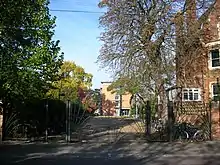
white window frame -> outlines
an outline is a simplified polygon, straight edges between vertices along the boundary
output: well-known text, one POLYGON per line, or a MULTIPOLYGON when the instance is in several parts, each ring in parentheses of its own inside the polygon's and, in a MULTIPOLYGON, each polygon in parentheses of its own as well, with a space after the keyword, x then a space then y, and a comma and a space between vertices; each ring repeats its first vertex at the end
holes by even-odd
POLYGON ((212 66, 212 59, 213 61, 212 56, 212 51, 214 50, 218 50, 219 52, 219 62, 220 60, 220 49, 216 49, 218 48, 214 49, 210 49, 209 52, 209 63, 208 61, 209 65, 209 69, 212 70, 216 69, 220 69, 220 65, 215 67, 212 66))
POLYGON ((212 100, 215 98, 213 97, 218 95, 214 95, 214 92, 213 94, 214 90, 214 87, 213 86, 218 83, 216 82, 210 82, 210 95, 212 100))
POLYGON ((182 91, 182 100, 187 102, 188 101, 201 101, 202 97, 201 99, 201 89, 199 88, 183 88, 182 91), (184 94, 185 92, 183 91, 187 90, 188 97, 187 101, 185 98, 184 100, 184 94), (193 100, 190 100, 189 97, 190 90, 191 90, 193 94, 192 98, 193 96, 193 100), (198 93, 198 99, 196 100, 194 100, 194 97, 195 93, 198 93))

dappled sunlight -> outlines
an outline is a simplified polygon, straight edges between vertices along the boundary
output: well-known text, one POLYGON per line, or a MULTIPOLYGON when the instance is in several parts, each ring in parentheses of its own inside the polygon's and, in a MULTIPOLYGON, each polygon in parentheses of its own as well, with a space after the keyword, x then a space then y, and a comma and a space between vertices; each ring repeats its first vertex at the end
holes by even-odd
POLYGON ((120 132, 131 133, 144 133, 145 131, 145 124, 143 122, 139 121, 135 121, 135 122, 122 127, 120 130, 120 132))
POLYGON ((213 161, 217 159, 220 154, 218 154, 220 143, 218 142, 191 143, 147 143, 141 140, 131 142, 123 143, 119 143, 115 145, 111 143, 81 143, 65 145, 41 144, 20 145, 16 145, 7 150, 0 157, 0 161, 9 156, 12 158, 7 160, 8 162, 21 163, 29 163, 33 161, 37 161, 43 160, 51 162, 60 161, 67 161, 69 163, 74 163, 75 159, 96 159, 112 161, 125 159, 130 160, 130 159, 138 165, 143 165, 147 163, 153 163, 161 165, 166 163, 170 165, 176 164, 181 162, 185 163, 187 160, 196 159, 205 163, 209 161, 213 161), (14 155, 10 152, 13 151, 14 155))

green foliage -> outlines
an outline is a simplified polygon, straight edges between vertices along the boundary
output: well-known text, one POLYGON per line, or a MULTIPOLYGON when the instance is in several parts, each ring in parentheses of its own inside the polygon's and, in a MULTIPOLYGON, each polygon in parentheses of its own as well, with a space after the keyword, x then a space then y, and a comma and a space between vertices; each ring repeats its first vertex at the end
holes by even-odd
POLYGON ((131 117, 135 115, 136 111, 136 110, 133 106, 130 110, 130 115, 131 117))
POLYGON ((0 98, 7 102, 13 102, 16 100, 24 100, 43 97, 45 93, 50 87, 52 82, 56 80, 58 72, 63 60, 63 54, 60 53, 59 41, 53 41, 52 38, 54 34, 55 18, 50 16, 48 6, 49 2, 45 0, 29 1, 31 0, 21 0, 11 1, 9 0, 0 2, 0 16, 1 20, 0 25, 0 72, 1 94, 0 98))
POLYGON ((57 81, 53 82, 53 87, 54 85, 55 89, 50 89, 52 90, 48 91, 47 95, 53 98, 59 99, 58 98, 60 97, 58 96, 62 94, 65 95, 59 98, 61 99, 63 100, 80 101, 78 95, 79 89, 88 90, 92 85, 92 75, 88 73, 86 73, 84 69, 82 67, 78 66, 73 62, 69 61, 65 61, 62 65, 60 71, 59 70, 60 79, 57 81))
POLYGON ((138 90, 139 92, 139 87, 137 83, 137 81, 134 81, 132 80, 128 77, 122 76, 124 77, 119 77, 121 78, 117 79, 113 82, 112 83, 108 88, 109 91, 116 92, 120 94, 126 94, 124 93, 128 92, 132 94, 135 94, 138 90))

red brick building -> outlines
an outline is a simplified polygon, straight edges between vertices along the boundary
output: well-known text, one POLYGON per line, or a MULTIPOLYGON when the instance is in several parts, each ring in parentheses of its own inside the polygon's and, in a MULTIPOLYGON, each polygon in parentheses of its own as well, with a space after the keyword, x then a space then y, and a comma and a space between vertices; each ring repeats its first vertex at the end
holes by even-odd
MULTIPOLYGON (((218 95, 220 91, 217 85, 217 78, 220 84, 220 0, 216 0, 216 3, 211 6, 199 17, 196 13, 196 0, 187 0, 186 9, 186 14, 178 13, 175 19, 176 31, 176 70, 177 86, 181 86, 182 88, 181 98, 183 103, 204 104, 208 103, 212 100, 218 100, 218 95)), ((212 118, 214 133, 214 135, 220 134, 220 109, 218 101, 213 101, 212 114, 212 118)))

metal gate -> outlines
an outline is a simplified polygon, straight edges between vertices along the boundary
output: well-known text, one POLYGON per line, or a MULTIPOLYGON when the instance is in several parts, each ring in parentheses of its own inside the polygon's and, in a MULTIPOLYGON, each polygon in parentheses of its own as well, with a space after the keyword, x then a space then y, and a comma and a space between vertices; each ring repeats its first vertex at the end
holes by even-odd
POLYGON ((173 136, 173 140, 197 141, 201 141, 210 140, 212 139, 212 132, 211 127, 212 129, 211 116, 211 107, 207 104, 200 102, 174 102, 172 107, 175 118, 173 126, 172 134, 173 136))
POLYGON ((85 124, 76 132, 75 132, 78 136, 77 138, 82 142, 93 142, 98 143, 96 142, 105 143, 111 143, 126 142, 135 140, 143 138, 145 130, 145 127, 144 122, 139 119, 137 119, 126 117, 102 116, 91 116, 85 124))

